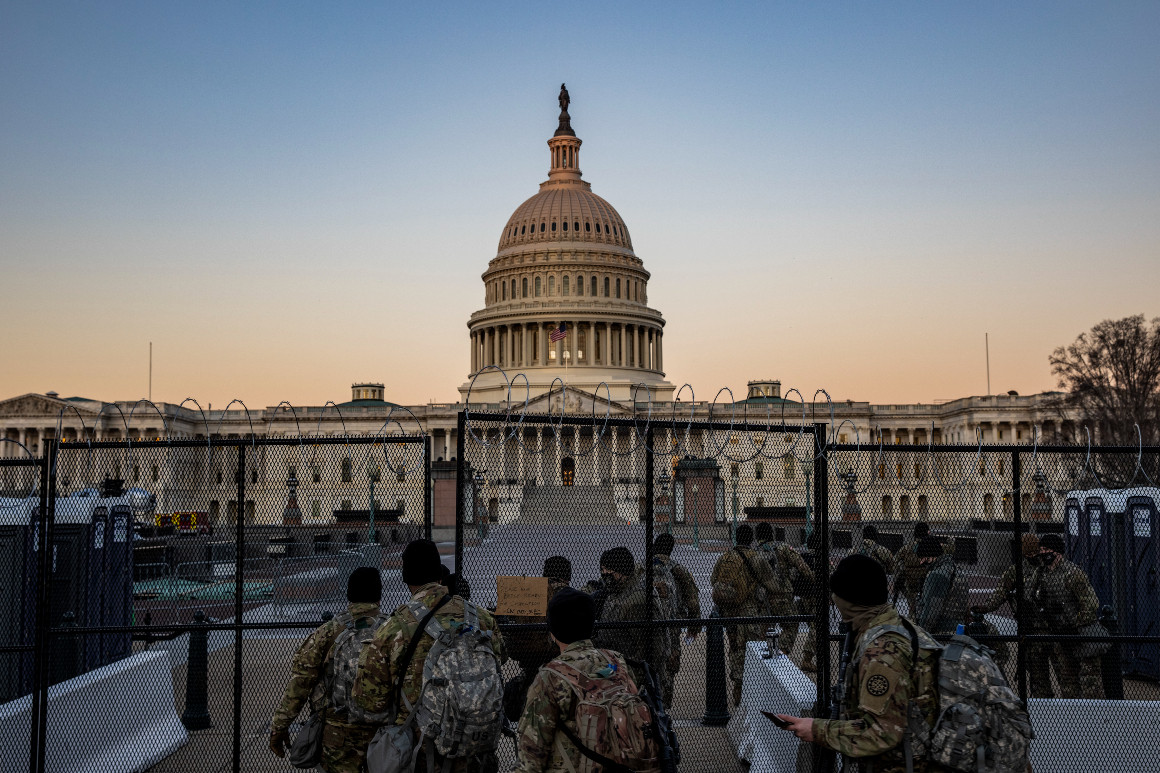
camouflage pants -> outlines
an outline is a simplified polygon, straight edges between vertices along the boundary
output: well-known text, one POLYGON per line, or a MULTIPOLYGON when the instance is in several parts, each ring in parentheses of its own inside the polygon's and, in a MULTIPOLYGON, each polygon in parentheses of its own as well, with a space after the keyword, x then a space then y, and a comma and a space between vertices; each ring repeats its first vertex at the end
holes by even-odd
POLYGON ((1103 690, 1100 657, 1076 658, 1072 645, 1055 645, 1055 657, 1054 664, 1062 698, 1103 699, 1103 690))
MULTIPOLYGON (((803 665, 811 666, 815 664, 816 660, 816 624, 811 622, 807 626, 807 632, 803 647, 802 661, 803 665)), ((816 615, 816 605, 812 599, 803 598, 800 602, 801 614, 810 615, 816 615)))
MULTIPOLYGON (((456 759, 452 762, 451 769, 452 773, 497 773, 499 767, 497 755, 494 751, 473 757, 456 759)), ((436 755, 430 766, 427 760, 427 750, 421 746, 416 756, 416 763, 413 769, 415 773, 427 773, 430 767, 438 773, 442 770, 443 758, 436 755)))
POLYGON ((324 728, 321 767, 325 773, 362 773, 365 769, 366 750, 377 728, 351 725, 340 723, 327 722, 324 728))
POLYGON ((675 679, 681 665, 681 642, 678 636, 673 646, 662 679, 662 685, 664 692, 663 700, 666 706, 671 706, 673 701, 674 687, 675 679))
POLYGON ((729 675, 732 686, 733 701, 735 705, 740 703, 744 672, 744 666, 748 641, 760 641, 764 639, 765 628, 761 625, 741 625, 728 627, 726 631, 729 648, 729 675))
POLYGON ((1049 644, 1035 644, 1029 643, 1024 645, 1026 653, 1025 657, 1028 680, 1029 696, 1039 698, 1055 698, 1055 693, 1052 683, 1051 674, 1051 663, 1055 645, 1049 644))

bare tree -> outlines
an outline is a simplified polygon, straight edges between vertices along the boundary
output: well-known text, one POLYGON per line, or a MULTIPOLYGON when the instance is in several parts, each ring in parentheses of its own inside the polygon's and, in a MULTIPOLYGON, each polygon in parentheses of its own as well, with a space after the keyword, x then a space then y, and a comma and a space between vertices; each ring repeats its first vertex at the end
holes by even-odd
POLYGON ((1144 445, 1160 445, 1160 317, 1149 322, 1140 314, 1117 320, 1105 320, 1079 336, 1071 345, 1058 347, 1049 358, 1052 370, 1063 393, 1060 406, 1068 409, 1094 433, 1093 441, 1105 445, 1136 446, 1138 439, 1136 429, 1138 424, 1144 445))

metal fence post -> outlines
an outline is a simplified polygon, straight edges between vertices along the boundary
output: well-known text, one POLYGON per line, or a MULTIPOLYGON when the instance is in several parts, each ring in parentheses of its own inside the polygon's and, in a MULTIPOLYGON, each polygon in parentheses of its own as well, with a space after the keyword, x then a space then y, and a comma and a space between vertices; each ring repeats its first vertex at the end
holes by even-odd
MULTIPOLYGON (((654 459, 652 446, 653 428, 651 423, 646 431, 645 452, 645 484, 646 497, 644 518, 645 522, 645 578, 648 600, 645 619, 646 625, 651 631, 654 614, 654 602, 657 596, 655 585, 654 556, 653 542, 654 526, 653 520, 654 510, 652 492, 652 485, 654 469, 654 459)), ((660 677, 660 669, 657 669, 657 637, 655 633, 647 637, 648 645, 648 659, 660 677)), ((665 627, 660 634, 668 638, 672 632, 665 627)), ((671 695, 665 697, 671 701, 671 695)), ((574 431, 579 432, 578 428, 574 431)))
POLYGON ((828 508, 828 459, 825 446, 826 425, 818 423, 813 425, 814 431, 814 474, 813 478, 814 494, 813 512, 815 529, 818 535, 816 588, 818 593, 816 606, 815 661, 816 667, 817 705, 819 711, 824 711, 828 704, 831 660, 830 613, 831 602, 829 589, 830 543, 828 508))
MULTIPOLYGON (((455 545, 454 549, 455 561, 454 571, 463 577, 463 550, 465 506, 464 497, 464 484, 472 485, 471 481, 464 481, 470 469, 465 458, 465 413, 461 411, 458 415, 457 426, 456 484, 455 523, 455 545)), ((473 494, 473 517, 479 517, 473 494)))
POLYGON ((245 530, 245 482, 246 467, 244 442, 239 442, 237 449, 237 522, 235 546, 235 584, 234 627, 235 638, 234 655, 233 712, 233 724, 232 733, 233 747, 232 768, 235 773, 240 773, 242 691, 243 685, 242 662, 243 630, 242 626, 244 578, 245 530))
POLYGON ((45 768, 45 752, 47 733, 47 692, 50 679, 49 617, 52 576, 50 552, 54 550, 54 535, 56 480, 55 462, 56 440, 51 438, 43 441, 44 452, 40 463, 39 519, 35 526, 38 541, 37 560, 37 575, 36 622, 32 704, 31 708, 29 769, 31 773, 41 773, 45 768))
MULTIPOLYGON (((1016 593, 1015 606, 1018 638, 1017 643, 1016 674, 1017 690, 1021 699, 1025 704, 1028 696, 1025 645, 1023 636, 1027 633, 1025 623, 1024 591, 1025 583, 1022 552, 1013 557, 1015 564, 1015 573, 1016 593)), ((1021 545, 1023 534, 1022 530, 1023 518, 1020 487, 1021 473, 1021 461, 1019 451, 1015 449, 1012 453, 1011 473, 1012 477, 1012 495, 1014 536, 1017 545, 1021 545)))
POLYGON ((423 443, 424 461, 424 538, 431 541, 433 532, 433 483, 431 475, 431 466, 433 446, 433 439, 429 434, 423 443))
POLYGON ((50 665, 50 671, 51 675, 50 684, 56 684, 77 676, 81 671, 79 638, 75 631, 78 627, 76 614, 70 610, 62 614, 61 628, 72 629, 73 633, 59 634, 52 648, 52 661, 50 665))
MULTIPOLYGON (((724 628, 718 623, 710 622, 706 627, 706 663, 705 672, 706 676, 705 691, 706 708, 701 724, 707 726, 723 726, 728 723, 730 716, 728 709, 727 700, 724 628)), ((709 617, 711 621, 721 617, 715 606, 709 617)))
MULTIPOLYGON (((1101 667, 1104 698, 1108 700, 1124 700, 1123 673, 1121 658, 1121 648, 1119 642, 1113 642, 1108 652, 1101 656, 1101 667)), ((1120 633, 1118 619, 1113 607, 1105 604, 1100 611, 1099 621, 1107 630, 1111 636, 1116 636, 1120 633)))
POLYGON ((209 728, 212 724, 208 709, 208 661, 207 622, 204 610, 197 610, 194 615, 194 625, 189 634, 186 680, 186 697, 185 708, 181 718, 183 725, 190 730, 199 730, 209 728))

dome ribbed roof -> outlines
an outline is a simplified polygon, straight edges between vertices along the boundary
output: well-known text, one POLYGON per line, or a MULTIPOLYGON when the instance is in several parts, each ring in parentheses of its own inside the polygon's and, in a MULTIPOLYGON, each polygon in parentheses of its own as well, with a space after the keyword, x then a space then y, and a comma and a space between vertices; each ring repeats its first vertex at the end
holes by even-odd
POLYGON ((577 186, 557 187, 547 187, 528 199, 517 208, 507 223, 499 241, 499 250, 519 245, 550 241, 576 241, 615 245, 631 250, 632 246, 629 233, 620 215, 607 201, 583 187, 577 186))

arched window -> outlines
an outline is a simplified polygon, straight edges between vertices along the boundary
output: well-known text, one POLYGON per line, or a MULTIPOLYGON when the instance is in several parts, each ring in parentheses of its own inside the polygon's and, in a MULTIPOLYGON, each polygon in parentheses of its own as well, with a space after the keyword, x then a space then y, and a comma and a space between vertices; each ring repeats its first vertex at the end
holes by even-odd
POLYGON ((522 297, 526 298, 528 295, 528 281, 526 277, 522 279, 522 297))
POLYGON ((551 224, 551 231, 554 232, 557 230, 557 224, 554 220, 551 224))
POLYGON ((507 294, 506 283, 505 283, 502 288, 502 299, 505 300, 507 299, 507 294))
POLYGON ((983 504, 984 518, 993 519, 995 514, 994 499, 992 494, 989 493, 984 495, 983 500, 983 504))
POLYGON ((526 234, 526 228, 527 228, 526 224, 520 227, 520 234, 522 235, 526 234))
POLYGON ((901 519, 906 520, 910 518, 910 499, 908 495, 901 495, 899 502, 899 515, 901 519))
POLYGON ((341 463, 341 481, 347 483, 352 482, 352 463, 350 457, 345 457, 341 463))
POLYGON ((511 290, 510 295, 513 300, 517 297, 516 294, 516 280, 512 278, 511 283, 511 290))
POLYGON ((546 224, 543 222, 541 222, 540 227, 540 232, 544 232, 546 228, 546 224))
POLYGON ((570 279, 568 275, 564 275, 562 278, 562 295, 567 296, 569 295, 570 287, 570 279))
POLYGON ((606 276, 604 279, 604 297, 610 297, 610 278, 606 276))
POLYGON ((882 518, 893 518, 893 505, 892 498, 888 495, 884 495, 881 500, 882 518))
POLYGON ((595 230, 597 234, 601 233, 601 225, 598 223, 595 224, 595 230))
POLYGON ((555 294, 555 279, 554 275, 548 277, 548 296, 551 296, 555 294))
POLYGON ((541 297, 541 277, 537 276, 534 281, 535 287, 535 297, 541 297))
POLYGON ((587 232, 591 232, 591 223, 587 220, 585 223, 585 231, 587 232))
POLYGON ((755 462, 754 467, 754 476, 756 480, 762 480, 764 470, 762 462, 755 462))
POLYGON ((929 501, 927 496, 924 494, 918 496, 918 515, 921 519, 925 519, 929 517, 929 501))
POLYGON ((576 278, 576 292, 578 296, 583 296, 584 292, 584 281, 582 276, 578 275, 576 278))
POLYGON ((575 231, 579 231, 580 226, 579 221, 574 221, 574 229, 575 231))
POLYGON ((568 231, 568 225, 567 221, 563 221, 562 224, 562 230, 564 231, 568 231))
POLYGON ((615 284, 615 296, 618 300, 621 296, 621 281, 618 277, 615 284))
POLYGON ((596 276, 592 276, 590 284, 590 295, 594 297, 598 296, 598 280, 596 276))

